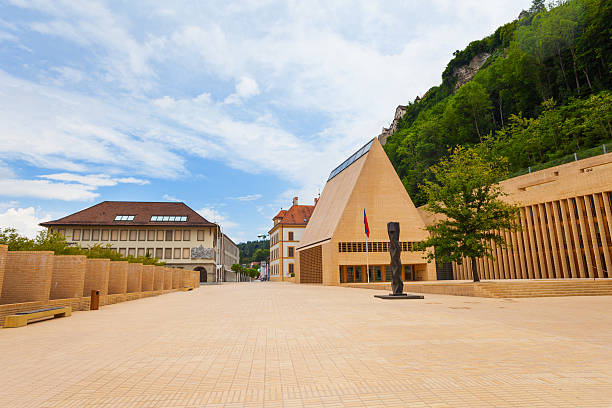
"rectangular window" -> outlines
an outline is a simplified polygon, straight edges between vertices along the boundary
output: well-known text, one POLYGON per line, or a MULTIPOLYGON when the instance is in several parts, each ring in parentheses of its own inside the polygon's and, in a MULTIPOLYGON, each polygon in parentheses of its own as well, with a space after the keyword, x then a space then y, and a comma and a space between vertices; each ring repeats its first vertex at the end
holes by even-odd
POLYGON ((200 241, 204 241, 204 232, 206 231, 202 230, 198 230, 197 233, 197 240, 200 241))
POLYGON ((129 240, 132 241, 136 241, 137 239, 138 231, 134 230, 130 230, 129 233, 129 240))
POLYGON ((121 230, 120 233, 120 240, 122 241, 126 241, 128 236, 128 231, 126 230, 121 230))
POLYGON ((374 281, 381 281, 382 279, 381 267, 379 266, 375 266, 374 269, 374 281))
POLYGON ((183 248, 183 259, 190 259, 191 255, 190 252, 190 248, 183 248))
POLYGON ((134 215, 117 215, 114 220, 115 221, 133 221, 134 219, 134 215))
POLYGON ((288 264, 289 268, 289 274, 295 273, 294 272, 294 265, 295 264, 292 263, 288 264))
POLYGON ((346 280, 349 284, 350 283, 354 282, 354 269, 352 266, 347 266, 349 267, 346 267, 346 280))
POLYGON ((146 231, 144 230, 139 230, 138 233, 138 240, 141 241, 145 241, 146 239, 146 231))
POLYGON ((172 259, 172 248, 166 248, 165 251, 165 259, 172 259))
POLYGON ((157 233, 157 241, 163 241, 164 239, 164 231, 162 230, 158 230, 157 233))
POLYGON ((166 230, 166 241, 173 241, 173 231, 171 230, 166 230))
POLYGON ((361 266, 355 266, 355 282, 362 282, 362 270, 361 266))
POLYGON ((159 259, 163 259, 163 249, 161 248, 156 248, 155 251, 155 258, 159 259))
POLYGON ((147 248, 146 251, 145 256, 154 257, 155 255, 155 250, 152 248, 147 248))
POLYGON ((85 228, 82 232, 82 240, 85 241, 89 241, 90 239, 91 233, 90 235, 91 231, 92 230, 86 229, 85 228))
POLYGON ((413 266, 411 265, 404 265, 404 280, 407 281, 411 281, 412 279, 412 270, 413 266))
POLYGON ((92 241, 99 241, 100 239, 100 230, 96 229, 95 229, 93 230, 92 231, 92 238, 91 236, 92 241))
POLYGON ((111 230, 110 237, 111 237, 110 240, 113 241, 117 241, 118 239, 118 230, 111 230))
POLYGON ((182 231, 180 230, 175 230, 174 235, 174 241, 181 241, 182 237, 182 231))
POLYGON ((385 280, 387 281, 391 281, 392 279, 392 271, 390 266, 385 266, 385 280))
POLYGON ((292 231, 288 232, 288 239, 289 241, 293 241, 294 239, 294 232, 290 232, 292 231))
POLYGON ((147 231, 147 240, 150 241, 155 241, 155 230, 151 230, 147 231))
POLYGON ((65 237, 65 229, 59 229, 57 232, 60 236, 65 237))
POLYGON ((134 248, 129 248, 128 251, 128 256, 135 256, 136 254, 136 249, 134 248))
POLYGON ((140 257, 144 257, 145 255, 145 249, 143 248, 138 248, 137 251, 137 256, 140 257))
POLYGON ((74 229, 73 231, 72 240, 75 241, 79 241, 81 238, 81 230, 79 229, 74 229))
POLYGON ((184 232, 183 230, 183 241, 190 241, 191 237, 190 239, 190 232, 189 230, 185 230, 184 232))
POLYGON ((173 258, 176 259, 181 259, 181 248, 175 248, 174 251, 173 258))
POLYGON ((288 247, 288 257, 294 257, 294 247, 288 247))
POLYGON ((126 248, 119 248, 119 254, 123 256, 126 256, 126 248))

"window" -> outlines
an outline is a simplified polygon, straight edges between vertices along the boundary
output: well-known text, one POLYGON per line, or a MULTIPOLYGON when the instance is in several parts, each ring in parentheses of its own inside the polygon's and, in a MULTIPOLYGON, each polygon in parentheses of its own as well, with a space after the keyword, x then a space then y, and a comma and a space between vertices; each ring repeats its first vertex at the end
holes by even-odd
POLYGON ((390 266, 385 266, 385 280, 387 281, 391 281, 392 279, 392 271, 390 266))
POLYGON ((119 250, 119 254, 123 256, 127 255, 126 254, 126 248, 120 248, 119 250))
POLYGON ((204 235, 205 231, 203 230, 198 230, 197 233, 197 240, 200 241, 204 241, 204 235))
POLYGON ((182 237, 182 231, 180 230, 175 230, 174 235, 174 241, 181 241, 182 237))
POLYGON ((288 257, 294 257, 294 247, 288 247, 288 257))
POLYGON ((132 241, 136 241, 137 239, 138 231, 134 230, 130 230, 129 233, 129 240, 132 241))
POLYGON ((292 263, 288 264, 289 268, 289 273, 290 275, 294 273, 294 265, 295 264, 292 263))
POLYGON ((111 235, 110 233, 111 239, 110 237, 111 241, 117 241, 118 239, 118 230, 111 230, 111 235))
POLYGON ((84 229, 82 232, 82 240, 85 241, 89 241, 90 239, 91 233, 90 235, 91 230, 87 229, 84 229))
POLYGON ((190 250, 190 248, 183 248, 183 259, 190 259, 191 255, 190 250))
POLYGON ((361 275, 362 270, 361 266, 355 266, 355 282, 362 282, 362 273, 361 275))
POLYGON ((134 248, 129 248, 128 251, 128 256, 135 256, 136 254, 136 249, 134 248))
POLYGON ((154 241, 155 239, 155 230, 150 230, 148 231, 147 232, 147 240, 150 241, 154 241))
POLYGON ((348 283, 352 283, 354 280, 354 269, 352 266, 348 266, 346 269, 346 280, 348 283))
POLYGON ((156 248, 155 251, 155 258, 162 259, 163 259, 163 249, 161 248, 156 248))
POLYGON ((133 221, 135 216, 133 215, 117 215, 114 220, 115 221, 133 221))
POLYGON ((144 230, 139 230, 138 233, 138 240, 141 241, 145 241, 146 239, 146 231, 144 230))
POLYGON ((293 241, 294 239, 294 232, 290 232, 292 231, 288 232, 288 239, 289 241, 293 241))
POLYGON ((187 220, 187 216, 165 216, 158 215, 154 216, 151 216, 150 221, 153 222, 186 222, 187 220))
POLYGON ((411 281, 412 279, 412 272, 413 266, 411 265, 404 265, 404 280, 407 281, 411 281))
POLYGON ((96 230, 92 230, 92 238, 91 236, 92 241, 99 241, 100 239, 100 230, 94 229, 96 230))
POLYGON ((339 266, 339 281, 340 283, 344 283, 343 275, 342 270, 342 266, 339 266))
POLYGON ((58 229, 57 232, 60 236, 65 237, 65 229, 58 229))
POLYGON ((166 230, 166 234, 165 239, 167 241, 173 241, 173 231, 171 230, 166 230))
POLYGON ((381 267, 379 266, 375 266, 374 269, 374 281, 381 281, 382 279, 381 267))
POLYGON ((181 248, 175 248, 174 251, 173 258, 176 259, 180 259, 181 257, 181 248))
POLYGON ((183 241, 190 241, 190 232, 189 230, 185 230, 184 232, 183 230, 183 241))
POLYGON ((137 251, 137 256, 140 257, 144 257, 145 255, 145 249, 143 248, 138 248, 137 251))
POLYGON ((170 248, 166 248, 165 250, 165 254, 164 258, 167 259, 172 259, 172 249, 170 248))
POLYGON ((81 238, 81 230, 79 229, 75 229, 74 228, 72 237, 73 241, 79 241, 81 238))
POLYGON ((147 255, 151 257, 154 257, 155 255, 155 250, 152 248, 147 248, 146 251, 145 256, 147 256, 147 255))
POLYGON ((120 233, 120 240, 122 241, 126 241, 128 236, 128 231, 126 230, 121 230, 120 233))
POLYGON ((163 241, 164 239, 164 231, 162 230, 158 230, 157 233, 157 241, 163 241))

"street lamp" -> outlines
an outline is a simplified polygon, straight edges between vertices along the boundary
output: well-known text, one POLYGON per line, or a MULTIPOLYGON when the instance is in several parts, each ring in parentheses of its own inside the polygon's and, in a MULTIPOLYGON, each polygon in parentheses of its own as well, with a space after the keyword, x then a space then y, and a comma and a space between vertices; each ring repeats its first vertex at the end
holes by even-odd
MULTIPOLYGON (((269 281, 269 274, 270 262, 270 258, 269 256, 266 260, 266 275, 265 275, 268 281, 269 281)), ((266 239, 268 235, 265 233, 263 234, 256 236, 262 240, 264 240, 266 239)), ((261 270, 261 267, 260 268, 261 270)))

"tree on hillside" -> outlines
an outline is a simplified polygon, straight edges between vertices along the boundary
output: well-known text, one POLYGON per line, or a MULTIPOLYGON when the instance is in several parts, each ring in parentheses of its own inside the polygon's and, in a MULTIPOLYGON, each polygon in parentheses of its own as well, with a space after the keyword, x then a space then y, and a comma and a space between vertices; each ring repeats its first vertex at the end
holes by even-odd
POLYGON ((429 261, 462 263, 465 258, 471 258, 474 283, 480 281, 476 266, 476 258, 485 256, 493 259, 492 250, 492 241, 498 247, 504 248, 510 245, 496 231, 518 229, 515 219, 518 208, 499 199, 505 195, 497 183, 507 175, 508 164, 506 159, 491 157, 491 153, 483 147, 476 148, 459 146, 454 149, 450 155, 431 168, 432 180, 425 182, 422 188, 427 198, 426 210, 440 216, 438 221, 426 228, 431 236, 417 247, 422 250, 429 249, 427 256, 429 261), (435 253, 430 248, 435 248, 435 253))
POLYGON ((451 131, 450 134, 455 134, 457 139, 455 142, 460 144, 465 143, 469 143, 482 142, 484 136, 488 133, 491 128, 491 111, 493 107, 487 91, 483 86, 476 82, 471 81, 461 86, 446 108, 444 115, 451 131), (478 139, 473 138, 477 135, 478 139))
POLYGON ((269 257, 270 251, 269 249, 265 249, 259 248, 254 253, 252 257, 252 261, 255 262, 260 262, 265 260, 269 257))

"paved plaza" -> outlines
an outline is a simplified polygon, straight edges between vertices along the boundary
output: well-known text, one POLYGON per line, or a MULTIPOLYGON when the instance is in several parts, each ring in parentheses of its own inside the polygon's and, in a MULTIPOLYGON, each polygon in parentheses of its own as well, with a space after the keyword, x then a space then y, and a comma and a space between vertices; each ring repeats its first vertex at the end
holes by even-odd
POLYGON ((612 407, 612 296, 511 299, 471 298, 425 294, 425 300, 387 301, 372 298, 375 290, 257 282, 203 286, 194 292, 180 292, 108 306, 98 311, 76 312, 71 317, 35 323, 23 328, 0 330, 0 406, 13 407, 268 407, 612 407))

